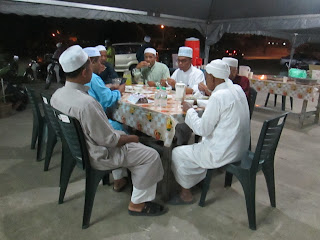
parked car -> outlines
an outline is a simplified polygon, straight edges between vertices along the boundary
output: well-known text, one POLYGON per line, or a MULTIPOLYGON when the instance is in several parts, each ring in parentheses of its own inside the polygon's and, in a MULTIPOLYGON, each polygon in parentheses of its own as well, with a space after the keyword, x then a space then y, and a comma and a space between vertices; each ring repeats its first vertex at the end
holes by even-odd
POLYGON ((136 53, 138 49, 142 46, 142 43, 116 43, 111 45, 115 48, 115 71, 118 72, 123 72, 127 70, 128 70, 132 71, 133 67, 134 69, 138 63, 137 59, 136 58, 136 53))
MULTIPOLYGON (((294 54, 292 59, 291 62, 291 67, 297 67, 305 69, 308 69, 309 65, 309 64, 314 65, 320 65, 320 60, 310 56, 308 56, 304 54, 296 53, 298 54, 294 54)), ((289 65, 290 59, 290 55, 283 57, 280 59, 280 65, 287 66, 289 65)))

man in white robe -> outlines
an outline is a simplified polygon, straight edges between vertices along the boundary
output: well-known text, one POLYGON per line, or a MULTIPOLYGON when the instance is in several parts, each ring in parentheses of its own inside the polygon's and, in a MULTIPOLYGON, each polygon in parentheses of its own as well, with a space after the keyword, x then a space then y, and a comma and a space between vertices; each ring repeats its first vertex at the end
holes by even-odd
POLYGON ((175 88, 175 84, 180 82, 184 83, 187 87, 186 90, 186 94, 191 94, 195 93, 199 91, 198 86, 201 83, 205 83, 205 79, 204 74, 200 69, 198 69, 192 65, 193 50, 189 47, 180 47, 178 53, 178 64, 179 68, 175 70, 171 77, 166 80, 162 80, 161 83, 162 86, 170 85, 173 88, 175 88))
POLYGON ((194 133, 202 137, 202 141, 193 145, 181 146, 174 149, 172 153, 172 168, 176 181, 180 184, 181 188, 180 194, 171 200, 171 204, 184 204, 193 203, 193 197, 190 189, 205 178, 207 169, 218 168, 232 162, 239 161, 243 153, 248 150, 250 134, 250 124, 248 104, 244 93, 240 86, 234 85, 230 79, 228 79, 230 73, 229 66, 218 58, 206 66, 207 75, 207 85, 209 89, 213 91, 201 119, 189 103, 183 101, 183 109, 186 113, 185 123, 192 129, 194 133))
POLYGON ((155 199, 157 183, 163 178, 163 168, 159 154, 153 149, 139 143, 139 138, 135 135, 127 135, 121 131, 114 130, 109 122, 107 117, 100 103, 87 93, 89 88, 83 85, 91 81, 92 74, 92 67, 91 62, 87 55, 80 46, 76 45, 69 48, 60 56, 59 61, 66 75, 67 79, 65 86, 57 90, 53 95, 51 99, 51 105, 56 109, 66 114, 76 118, 80 123, 84 134, 88 150, 90 163, 93 168, 99 170, 108 170, 123 167, 128 168, 131 172, 133 187, 131 199, 128 209, 130 215, 139 216, 157 216, 163 214, 168 210, 161 205, 150 201, 155 199))

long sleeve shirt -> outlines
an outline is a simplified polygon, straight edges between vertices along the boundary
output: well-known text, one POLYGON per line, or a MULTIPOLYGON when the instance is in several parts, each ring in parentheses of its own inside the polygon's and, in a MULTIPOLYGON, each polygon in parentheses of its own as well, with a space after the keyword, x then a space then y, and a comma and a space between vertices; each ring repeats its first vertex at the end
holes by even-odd
POLYGON ((103 108, 105 112, 108 107, 110 107, 117 102, 121 97, 121 93, 117 90, 110 90, 107 86, 106 88, 105 84, 101 78, 97 75, 93 73, 92 76, 91 81, 88 83, 84 85, 90 88, 88 92, 90 96, 91 96, 97 100, 101 105, 103 108))
POLYGON ((199 117, 197 112, 192 108, 187 111, 185 123, 191 128, 195 134, 202 136, 202 141, 198 144, 194 144, 194 151, 198 152, 199 156, 199 163, 201 168, 217 168, 225 165, 231 162, 238 161, 244 152, 248 150, 250 135, 250 124, 248 104, 244 93, 240 86, 234 84, 235 90, 240 94, 240 98, 238 101, 228 88, 227 83, 220 83, 214 90, 208 101, 208 103, 201 118, 199 117))
POLYGON ((248 78, 244 76, 241 76, 237 75, 233 81, 234 84, 236 84, 240 85, 243 90, 245 94, 247 99, 249 99, 250 93, 250 83, 248 78))

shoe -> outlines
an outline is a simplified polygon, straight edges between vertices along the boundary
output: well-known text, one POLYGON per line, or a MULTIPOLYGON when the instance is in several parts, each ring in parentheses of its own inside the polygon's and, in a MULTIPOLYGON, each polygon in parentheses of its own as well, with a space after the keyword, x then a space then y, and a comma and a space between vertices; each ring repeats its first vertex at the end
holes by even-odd
POLYGON ((154 202, 145 202, 145 205, 141 212, 139 212, 128 210, 129 215, 136 216, 159 216, 165 214, 168 210, 168 209, 164 207, 164 206, 154 202))

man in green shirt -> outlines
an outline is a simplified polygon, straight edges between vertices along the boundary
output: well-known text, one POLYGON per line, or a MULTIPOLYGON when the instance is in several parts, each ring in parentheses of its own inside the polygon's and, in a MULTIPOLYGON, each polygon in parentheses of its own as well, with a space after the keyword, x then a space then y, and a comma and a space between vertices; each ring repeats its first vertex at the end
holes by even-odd
POLYGON ((113 48, 110 40, 105 40, 105 43, 107 51, 107 55, 106 62, 110 62, 108 63, 112 64, 113 67, 115 67, 115 49, 113 48))
POLYGON ((140 62, 133 71, 133 74, 135 78, 139 78, 141 79, 151 87, 155 87, 157 82, 159 82, 163 79, 167 80, 166 79, 170 77, 170 73, 168 68, 165 64, 157 62, 156 61, 156 50, 152 48, 146 48, 144 52, 144 61, 140 62))

